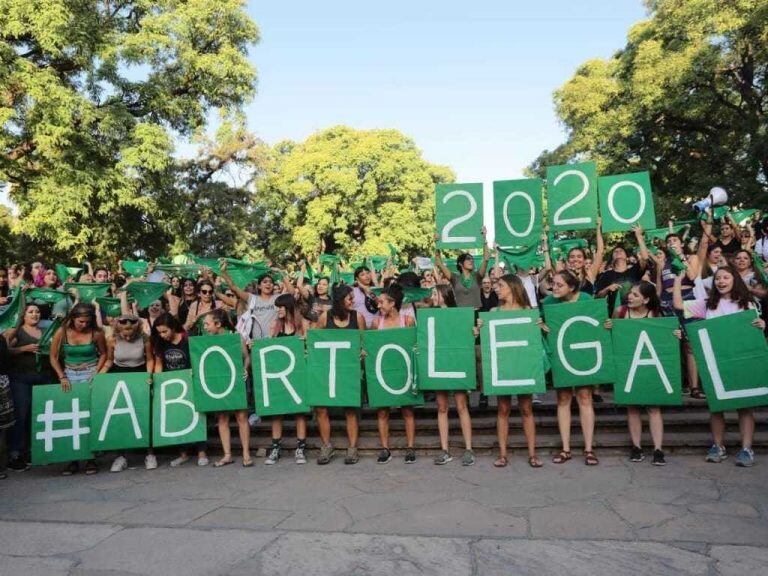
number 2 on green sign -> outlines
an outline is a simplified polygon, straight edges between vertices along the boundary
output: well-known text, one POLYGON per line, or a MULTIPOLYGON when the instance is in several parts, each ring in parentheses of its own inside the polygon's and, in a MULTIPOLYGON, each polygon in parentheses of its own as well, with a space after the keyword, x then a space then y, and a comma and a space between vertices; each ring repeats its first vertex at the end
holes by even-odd
POLYGON ((575 176, 579 178, 582 184, 582 190, 574 197, 559 208, 554 215, 553 222, 555 226, 565 226, 579 224, 587 224, 591 222, 591 217, 565 218, 561 218, 562 213, 569 208, 575 205, 587 196, 589 189, 589 181, 586 175, 580 170, 566 170, 557 176, 552 184, 556 187, 562 179, 568 176, 575 176))
POLYGON ((473 217, 477 210, 477 204, 474 198, 469 192, 462 190, 456 190, 446 194, 443 200, 443 204, 445 204, 454 197, 458 196, 465 197, 469 203, 469 211, 465 214, 457 217, 449 221, 444 227, 442 231, 442 241, 447 243, 452 242, 470 242, 475 240, 475 237, 471 237, 461 236, 451 237, 450 233, 453 228, 473 217))

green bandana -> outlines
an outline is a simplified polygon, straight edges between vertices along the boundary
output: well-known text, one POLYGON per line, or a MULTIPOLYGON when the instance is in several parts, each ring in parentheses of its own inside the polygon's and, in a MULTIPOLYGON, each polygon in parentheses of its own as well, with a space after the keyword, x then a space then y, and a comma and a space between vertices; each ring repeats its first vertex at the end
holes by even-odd
POLYGON ((82 270, 82 268, 76 267, 69 267, 63 264, 56 264, 55 267, 57 276, 61 282, 67 282, 70 278, 74 280, 82 270))
POLYGON ((16 327, 21 313, 21 306, 20 289, 18 287, 9 292, 9 297, 11 298, 11 302, 0 315, 0 332, 16 327))
MULTIPOLYGON (((420 301, 430 297, 432 294, 432 289, 416 287, 403 287, 404 297, 403 304, 408 304, 420 301)), ((371 292, 378 297, 385 290, 382 288, 372 288, 371 292)))
POLYGON ((512 272, 518 270, 529 270, 533 268, 543 267, 544 261, 543 255, 538 253, 538 246, 534 245, 528 247, 524 246, 520 247, 499 248, 499 259, 506 264, 507 268, 512 272))
POLYGON ((67 293, 57 290, 45 288, 34 288, 27 291, 25 296, 28 302, 39 302, 47 304, 55 304, 63 299, 67 298, 67 293))
POLYGON ((129 261, 124 260, 122 263, 122 267, 125 272, 130 276, 135 278, 145 276, 147 272, 148 267, 148 263, 144 261, 129 261))
POLYGON ((132 282, 124 288, 128 295, 136 301, 139 308, 147 308, 153 302, 160 299, 171 286, 165 283, 147 282, 132 282))
MULTIPOLYGON (((121 302, 119 298, 105 297, 100 297, 95 300, 99 305, 102 311, 109 317, 117 317, 123 314, 122 313, 121 302)), ((132 302, 130 299, 128 303, 132 302)))
POLYGON ((111 287, 111 283, 67 283, 63 286, 68 293, 71 288, 77 290, 80 302, 91 303, 97 298, 106 296, 111 287))

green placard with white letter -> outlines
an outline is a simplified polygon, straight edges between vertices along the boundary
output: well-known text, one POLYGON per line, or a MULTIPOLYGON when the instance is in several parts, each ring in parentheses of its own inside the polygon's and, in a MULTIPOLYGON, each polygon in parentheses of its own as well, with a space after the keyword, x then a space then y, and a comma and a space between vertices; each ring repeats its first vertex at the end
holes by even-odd
POLYGON ((360 331, 352 329, 335 330, 315 329, 308 332, 307 340, 308 362, 308 372, 312 377, 308 384, 308 402, 311 406, 332 407, 359 407, 361 403, 360 331))
POLYGON ((254 341, 251 349, 254 392, 257 413, 262 416, 282 415, 309 412, 309 407, 307 400, 307 366, 305 356, 304 341, 296 337, 281 337, 254 341))
POLYGON ((32 386, 32 434, 31 447, 32 463, 36 465, 89 459, 94 456, 90 446, 91 413, 90 408, 90 385, 86 382, 71 385, 71 391, 65 393, 59 384, 32 386))
POLYGON ((768 347, 761 330, 750 324, 757 318, 755 311, 745 311, 734 314, 692 323, 687 325, 687 332, 692 345, 700 377, 706 394, 709 407, 712 412, 768 405, 768 347))
POLYGON ((243 409, 247 408, 247 398, 243 360, 241 335, 231 334, 191 337, 189 341, 194 383, 194 395, 197 409, 202 412, 225 411, 243 409))
POLYGON ((150 446, 149 426, 150 418, 150 385, 147 381, 148 372, 132 373, 98 374, 92 379, 91 402, 92 421, 90 443, 94 451, 142 448, 150 446))
POLYGON ((415 405, 423 403, 423 395, 416 390, 416 368, 415 355, 413 350, 416 343, 416 327, 364 331, 363 346, 366 352, 365 364, 368 405, 372 408, 415 405))
POLYGON ((546 171, 547 183, 547 201, 548 219, 551 231, 593 229, 596 227, 598 211, 597 178, 596 165, 592 162, 548 167, 546 171))
POLYGON ((195 406, 191 370, 181 370, 154 374, 154 391, 152 405, 152 445, 156 447, 195 443, 207 440, 206 419, 205 415, 198 411, 195 406))
POLYGON ((682 405, 681 383, 680 342, 673 333, 679 326, 677 318, 665 317, 663 318, 629 319, 617 319, 613 321, 612 336, 615 373, 614 394, 614 403, 621 405, 682 405))
POLYGON ((626 231, 639 224, 645 229, 656 229, 656 219, 652 191, 648 172, 626 174, 605 176, 598 178, 599 198, 603 232, 626 231))
POLYGON ((437 248, 466 248, 483 247, 483 238, 481 232, 483 224, 483 186, 480 182, 471 184, 438 184, 435 191, 436 205, 436 230, 438 235, 437 248))
POLYGON ((542 194, 543 182, 539 179, 523 179, 520 180, 494 181, 493 187, 495 234, 495 243, 502 247, 523 246, 533 246, 539 243, 542 231, 542 194))
POLYGON ((544 374, 543 349, 541 331, 537 323, 539 316, 538 310, 520 310, 518 311, 499 311, 480 313, 480 318, 483 322, 480 334, 481 344, 483 379, 483 392, 487 395, 510 395, 544 393, 546 389, 544 374))
POLYGON ((417 342, 418 386, 420 390, 472 390, 476 388, 474 335, 472 331, 474 322, 474 310, 470 308, 421 308, 417 310, 417 342))
POLYGON ((598 299, 545 305, 544 310, 547 325, 550 329, 548 340, 551 353, 553 384, 555 388, 593 385, 613 382, 614 378, 611 338, 610 332, 604 326, 607 315, 607 303, 605 299, 598 299))

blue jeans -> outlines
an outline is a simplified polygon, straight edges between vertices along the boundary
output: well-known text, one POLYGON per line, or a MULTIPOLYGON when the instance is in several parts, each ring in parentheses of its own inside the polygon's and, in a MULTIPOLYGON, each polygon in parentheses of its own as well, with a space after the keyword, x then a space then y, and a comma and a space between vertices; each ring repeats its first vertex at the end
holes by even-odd
POLYGON ((49 384, 56 381, 49 373, 22 373, 10 375, 11 388, 14 404, 16 421, 14 425, 9 431, 9 454, 10 458, 22 456, 29 451, 29 439, 31 435, 31 409, 32 389, 33 385, 49 384))

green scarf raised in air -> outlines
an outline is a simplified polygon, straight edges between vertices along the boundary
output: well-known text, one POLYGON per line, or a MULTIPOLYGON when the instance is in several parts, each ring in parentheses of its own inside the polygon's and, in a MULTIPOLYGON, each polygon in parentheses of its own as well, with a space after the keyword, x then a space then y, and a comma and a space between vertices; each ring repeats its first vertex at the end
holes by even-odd
POLYGON ((147 282, 132 282, 124 288, 128 295, 136 301, 139 308, 147 308, 153 302, 160 299, 171 286, 165 283, 147 282))

